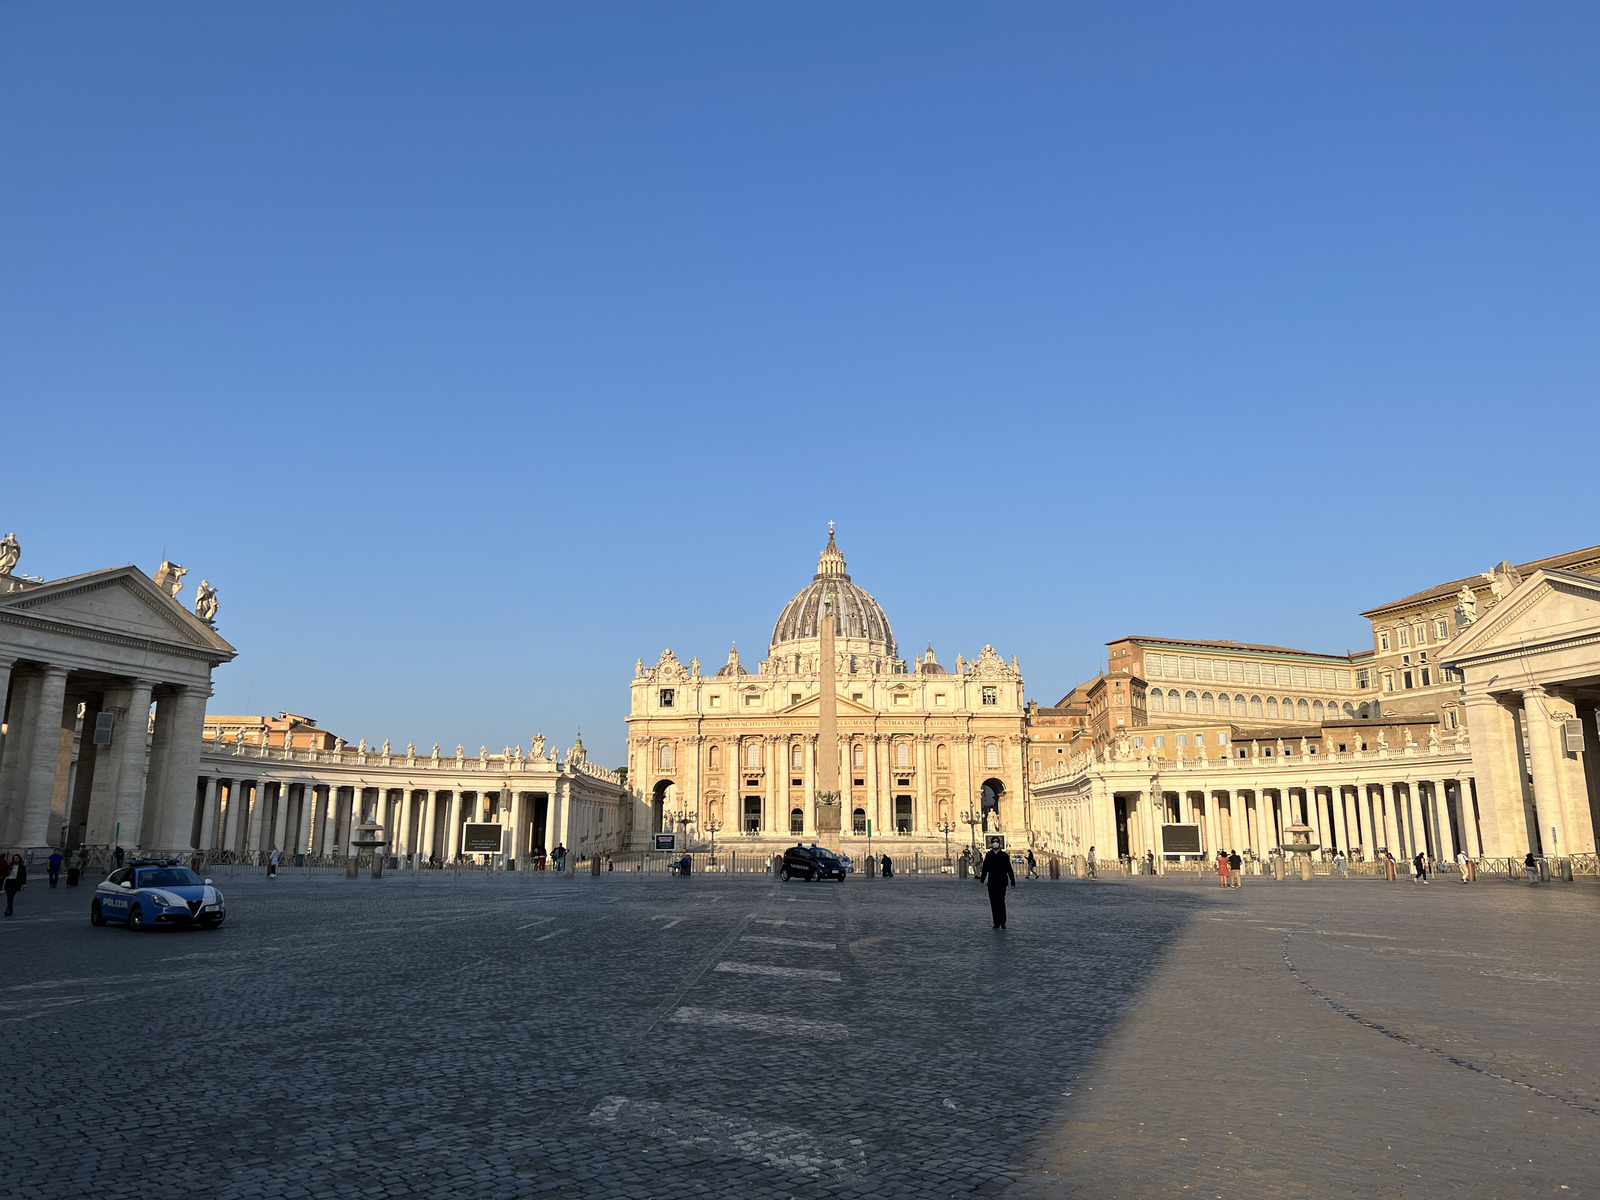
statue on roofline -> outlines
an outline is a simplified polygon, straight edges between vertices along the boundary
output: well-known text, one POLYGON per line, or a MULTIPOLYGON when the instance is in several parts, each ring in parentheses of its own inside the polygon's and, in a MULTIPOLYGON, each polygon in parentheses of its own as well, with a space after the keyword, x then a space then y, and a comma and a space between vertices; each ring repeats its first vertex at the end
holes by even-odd
POLYGON ((20 558, 20 545, 14 533, 8 533, 0 542, 0 576, 10 575, 20 558))

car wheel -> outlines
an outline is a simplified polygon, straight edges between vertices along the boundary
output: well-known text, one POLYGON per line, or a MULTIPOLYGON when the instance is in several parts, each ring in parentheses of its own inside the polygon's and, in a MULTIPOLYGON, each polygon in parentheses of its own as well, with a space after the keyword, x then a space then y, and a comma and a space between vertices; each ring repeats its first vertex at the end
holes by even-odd
POLYGON ((91 925, 97 927, 103 927, 106 923, 106 919, 102 912, 100 902, 96 900, 92 902, 90 917, 91 925))
POLYGON ((142 911, 142 905, 136 901, 132 901, 127 914, 126 923, 129 930, 138 932, 146 929, 146 924, 142 911))
POLYGON ((788 868, 786 867, 780 869, 780 880, 784 882, 788 882, 791 876, 788 868))

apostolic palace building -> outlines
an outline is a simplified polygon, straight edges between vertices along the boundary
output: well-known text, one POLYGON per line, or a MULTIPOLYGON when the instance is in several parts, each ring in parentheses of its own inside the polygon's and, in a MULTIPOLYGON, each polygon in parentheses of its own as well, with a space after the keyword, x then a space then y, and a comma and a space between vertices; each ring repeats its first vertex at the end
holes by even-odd
POLYGON ((1223 640, 1127 635, 1108 641, 1105 669, 1048 706, 1026 701, 1020 665, 988 646, 943 665, 931 649, 904 659, 883 607, 851 577, 831 531, 812 578, 781 609, 763 659, 748 668, 734 649, 712 672, 667 650, 632 670, 625 773, 590 763, 580 738, 563 754, 535 735, 527 751, 350 744, 307 717, 207 714, 212 673, 239 653, 217 633, 218 591, 202 579, 191 607, 179 602, 185 568, 163 561, 153 577, 130 565, 50 581, 17 573, 17 538, 0 540, 0 848, 37 854, 51 845, 256 858, 273 849, 314 861, 348 856, 358 828, 381 827, 388 854, 414 865, 463 859, 522 869, 559 844, 582 856, 644 852, 661 829, 685 833, 693 850, 730 844, 763 853, 796 839, 937 855, 985 834, 1050 853, 1189 863, 1228 848, 1264 860, 1296 832, 1322 855, 1518 859, 1527 853, 1593 865, 1600 818, 1600 546, 1470 575, 1367 609, 1371 645, 1343 655, 1223 640), (498 854, 482 851, 483 825, 500 834, 498 854))

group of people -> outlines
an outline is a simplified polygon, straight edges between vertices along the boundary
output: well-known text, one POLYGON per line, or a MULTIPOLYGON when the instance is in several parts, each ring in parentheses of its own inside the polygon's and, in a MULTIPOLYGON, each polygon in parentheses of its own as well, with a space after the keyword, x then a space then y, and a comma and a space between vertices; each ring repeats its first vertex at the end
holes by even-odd
POLYGON ((1219 877, 1219 886, 1223 888, 1242 888, 1242 871, 1244 860, 1237 850, 1230 849, 1225 851, 1219 850, 1216 857, 1217 870, 1219 877))

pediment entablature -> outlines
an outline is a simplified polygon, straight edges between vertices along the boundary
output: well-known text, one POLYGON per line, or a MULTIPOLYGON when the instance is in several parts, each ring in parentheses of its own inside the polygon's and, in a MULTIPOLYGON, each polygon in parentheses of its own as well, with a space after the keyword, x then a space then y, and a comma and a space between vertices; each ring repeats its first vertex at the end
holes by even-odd
POLYGON ((690 673, 676 657, 672 649, 664 649, 657 663, 644 671, 644 678, 651 682, 661 684, 675 684, 687 681, 690 677, 690 673))
POLYGON ((1005 662, 998 654, 992 645, 985 645, 977 659, 973 661, 968 672, 985 678, 1002 679, 1020 679, 1020 672, 1012 665, 1005 662))
POLYGON ((1441 655, 1441 662, 1454 665, 1510 653, 1525 653, 1534 648, 1558 644, 1578 638, 1591 638, 1600 632, 1600 579, 1585 574, 1556 570, 1539 570, 1532 574, 1481 617, 1441 655))
MULTIPOLYGON (((816 694, 777 710, 777 716, 820 716, 821 697, 816 694)), ((875 716, 876 710, 864 704, 848 699, 843 696, 836 696, 836 713, 840 716, 875 716)))
POLYGON ((0 596, 0 611, 9 612, 50 624, 131 638, 160 641, 210 652, 222 661, 233 658, 236 649, 134 566, 94 572, 55 581, 24 591, 0 596))

